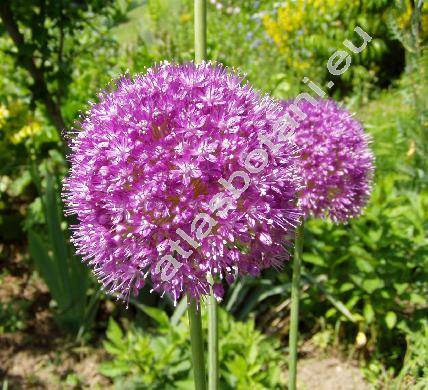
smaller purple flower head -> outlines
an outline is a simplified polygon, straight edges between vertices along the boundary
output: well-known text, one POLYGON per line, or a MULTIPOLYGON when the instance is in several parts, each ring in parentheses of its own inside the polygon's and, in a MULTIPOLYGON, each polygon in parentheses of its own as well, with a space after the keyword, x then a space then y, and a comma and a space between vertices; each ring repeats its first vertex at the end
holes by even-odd
POLYGON ((284 104, 289 115, 297 124, 295 131, 295 141, 300 149, 301 161, 300 167, 305 186, 299 197, 299 203, 306 217, 310 215, 317 217, 329 217, 335 222, 345 222, 350 218, 360 214, 370 195, 372 178, 374 169, 374 157, 369 147, 370 138, 364 131, 362 125, 348 112, 332 100, 305 101, 297 102, 289 101, 284 104))
MULTIPOLYGON (((221 66, 208 63, 179 65, 164 63, 132 78, 126 75, 117 81, 109 91, 100 94, 98 102, 92 105, 71 142, 71 169, 64 185, 64 197, 68 213, 77 215, 77 223, 73 228, 73 241, 84 261, 89 263, 106 290, 126 299, 131 292, 137 293, 149 278, 154 291, 169 293, 175 301, 183 294, 196 299, 209 292, 211 279, 225 279, 230 283, 239 274, 257 275, 261 269, 272 266, 279 267, 287 256, 283 246, 284 237, 291 234, 301 214, 296 205, 302 182, 299 176, 297 147, 293 142, 272 135, 276 123, 282 118, 284 109, 280 103, 259 94, 237 75, 221 66)), ((216 297, 223 294, 223 287, 217 282, 213 287, 216 297)))

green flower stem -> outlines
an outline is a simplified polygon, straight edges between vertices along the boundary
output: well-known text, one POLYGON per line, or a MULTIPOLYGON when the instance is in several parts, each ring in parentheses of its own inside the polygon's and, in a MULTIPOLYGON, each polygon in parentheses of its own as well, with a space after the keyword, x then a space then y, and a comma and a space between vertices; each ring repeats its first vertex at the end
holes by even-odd
POLYGON ((303 223, 297 228, 296 234, 294 258, 293 259, 293 266, 291 298, 291 313, 289 339, 289 390, 296 390, 297 366, 297 353, 298 331, 299 304, 301 267, 303 247, 303 235, 304 227, 303 223))
POLYGON ((195 0, 194 5, 194 23, 195 45, 195 62, 198 63, 206 59, 206 0, 195 0))
POLYGON ((202 332, 201 312, 198 308, 194 299, 191 299, 188 308, 191 341, 192 357, 193 368, 194 374, 195 390, 207 390, 206 383, 205 369, 204 354, 204 348, 202 332))
MULTIPOLYGON (((218 390, 218 380, 219 376, 218 369, 218 306, 212 290, 211 291, 208 308, 208 367, 209 371, 208 382, 209 390, 218 390)), ((206 23, 206 0, 194 0, 194 23, 195 45, 195 62, 199 63, 206 59, 206 32, 207 28, 206 23)))
POLYGON ((218 390, 219 387, 218 382, 219 378, 218 355, 218 308, 216 298, 211 290, 211 294, 209 298, 208 313, 208 370, 209 374, 208 381, 208 386, 209 390, 218 390))

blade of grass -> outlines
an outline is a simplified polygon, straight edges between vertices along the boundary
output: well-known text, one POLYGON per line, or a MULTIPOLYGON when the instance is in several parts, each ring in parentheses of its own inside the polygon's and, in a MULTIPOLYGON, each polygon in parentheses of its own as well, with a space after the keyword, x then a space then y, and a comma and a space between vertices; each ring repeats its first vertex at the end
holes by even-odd
POLYGON ((39 235, 35 231, 30 230, 28 235, 29 241, 29 251, 35 263, 37 269, 44 280, 48 286, 53 298, 57 301, 59 305, 63 303, 61 300, 62 295, 60 283, 58 276, 58 271, 56 270, 56 266, 52 259, 49 255, 47 250, 44 245, 39 235))
POLYGON ((185 295, 180 301, 175 310, 170 320, 172 326, 176 326, 179 322, 179 321, 184 314, 187 308, 187 298, 185 295))
POLYGON ((351 322, 355 323, 356 321, 353 315, 343 303, 332 294, 324 288, 321 282, 316 279, 306 272, 302 273, 302 277, 309 281, 311 285, 315 286, 319 291, 323 293, 332 305, 347 318, 351 322))
POLYGON ((281 286, 272 287, 270 286, 260 286, 256 289, 254 293, 251 294, 248 300, 246 300, 245 304, 241 310, 237 315, 237 319, 243 321, 254 308, 256 306, 264 300, 272 296, 279 295, 284 295, 289 293, 291 286, 290 282, 286 284, 281 286))
POLYGON ((45 196, 46 212, 46 220, 47 222, 49 239, 52 246, 54 262, 57 264, 61 281, 62 287, 63 300, 69 303, 67 306, 71 303, 69 275, 67 245, 64 235, 64 233, 61 228, 61 221, 58 210, 56 196, 51 175, 49 173, 46 178, 46 192, 45 196))

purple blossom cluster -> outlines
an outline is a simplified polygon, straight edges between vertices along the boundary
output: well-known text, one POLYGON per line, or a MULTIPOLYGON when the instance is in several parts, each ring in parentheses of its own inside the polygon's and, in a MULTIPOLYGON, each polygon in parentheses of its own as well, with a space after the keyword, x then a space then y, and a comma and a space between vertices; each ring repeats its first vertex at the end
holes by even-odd
MULTIPOLYGON (((70 173, 64 184, 64 198, 68 214, 75 214, 78 222, 73 228, 73 241, 83 259, 91 265, 98 279, 108 291, 126 299, 131 292, 138 293, 150 275, 153 290, 169 293, 175 301, 183 294, 196 298, 209 293, 210 276, 225 278, 230 284, 238 274, 257 274, 265 267, 280 267, 287 256, 284 246, 284 237, 292 232, 301 214, 296 204, 297 194, 302 189, 297 148, 290 138, 275 134, 274 127, 284 114, 284 106, 266 96, 261 96, 237 75, 221 66, 208 63, 178 65, 162 63, 133 78, 126 76, 117 81, 109 91, 99 94, 97 103, 92 105, 71 142, 70 173), (169 277, 161 277, 159 260, 169 258, 169 277), (257 148, 265 152, 250 153, 257 148), (248 163, 255 168, 248 171, 248 163)), ((213 289, 219 297, 223 290, 218 283, 213 289)), ((312 203, 310 196, 301 203, 312 203)), ((346 138, 347 142, 355 142, 351 136, 346 138)))
POLYGON ((336 222, 345 222, 350 218, 360 214, 370 194, 374 165, 374 157, 369 147, 370 138, 364 131, 360 123, 347 111, 339 107, 337 103, 332 100, 319 100, 315 101, 286 102, 284 105, 289 116, 296 121, 295 134, 295 141, 300 150, 300 163, 301 175, 304 180, 304 189, 299 196, 299 204, 306 216, 312 215, 316 217, 329 217, 336 222))

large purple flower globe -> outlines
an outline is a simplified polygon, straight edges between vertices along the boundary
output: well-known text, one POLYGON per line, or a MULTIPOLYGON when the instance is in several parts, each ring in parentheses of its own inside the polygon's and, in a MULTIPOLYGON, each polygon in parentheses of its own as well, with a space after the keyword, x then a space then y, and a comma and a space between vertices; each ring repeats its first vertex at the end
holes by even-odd
POLYGON ((284 103, 288 115, 295 120, 295 141, 300 150, 301 162, 300 166, 305 188, 299 195, 299 203, 306 216, 324 217, 329 216, 334 222, 345 222, 350 218, 360 214, 370 194, 374 165, 374 158, 369 146, 370 138, 364 131, 360 123, 346 110, 340 107, 332 100, 319 100, 315 101, 302 101, 298 103, 291 101, 284 103))
MULTIPOLYGON (((297 147, 285 134, 272 138, 273 128, 281 118, 284 110, 282 105, 265 96, 261 96, 235 74, 218 65, 208 63, 176 65, 164 63, 132 78, 126 76, 117 81, 110 91, 100 94, 98 102, 92 105, 71 142, 71 171, 64 184, 64 197, 68 214, 76 214, 78 223, 73 228, 73 240, 78 252, 92 267, 98 279, 108 291, 126 299, 131 292, 137 293, 149 277, 155 291, 169 293, 175 301, 182 293, 197 299, 209 292, 209 280, 224 278, 230 283, 238 273, 255 275, 264 267, 279 266, 287 256, 283 246, 285 236, 291 233, 301 215, 295 203, 302 183, 299 177, 297 147)), ((221 284, 214 285, 215 294, 221 295, 221 284)))

